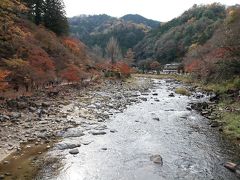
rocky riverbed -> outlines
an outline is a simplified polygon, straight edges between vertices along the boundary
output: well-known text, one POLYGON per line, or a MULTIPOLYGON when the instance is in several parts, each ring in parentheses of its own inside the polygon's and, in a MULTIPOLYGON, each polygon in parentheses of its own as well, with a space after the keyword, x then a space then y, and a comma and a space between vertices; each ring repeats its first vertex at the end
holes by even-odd
POLYGON ((22 98, 14 102, 7 103, 3 107, 1 130, 1 151, 6 153, 3 157, 13 151, 17 152, 3 161, 0 166, 0 178, 10 179, 16 177, 26 179, 127 179, 212 179, 226 178, 237 179, 236 175, 224 168, 223 164, 228 161, 238 160, 238 150, 221 136, 208 116, 212 116, 211 107, 215 104, 208 102, 209 94, 203 94, 200 89, 190 87, 173 80, 159 80, 137 77, 126 82, 106 80, 97 85, 84 89, 79 90, 65 86, 58 96, 50 98, 45 95, 27 98, 22 98), (187 96, 176 94, 175 89, 182 86, 192 93, 187 96), (19 146, 24 143, 28 145, 19 146), (209 112, 204 115, 204 111, 209 112))
POLYGON ((12 152, 21 150, 20 144, 32 143, 37 144, 49 143, 53 138, 58 137, 61 133, 70 128, 72 128, 81 124, 88 123, 96 124, 107 120, 112 113, 118 113, 123 111, 127 105, 141 101, 135 97, 139 96, 133 90, 143 91, 147 90, 151 85, 151 81, 131 80, 132 82, 112 81, 108 80, 104 81, 99 84, 83 89, 72 88, 69 86, 62 87, 59 95, 52 97, 48 97, 47 93, 43 92, 31 97, 21 97, 16 100, 10 100, 0 106, 0 160, 2 160, 12 152))

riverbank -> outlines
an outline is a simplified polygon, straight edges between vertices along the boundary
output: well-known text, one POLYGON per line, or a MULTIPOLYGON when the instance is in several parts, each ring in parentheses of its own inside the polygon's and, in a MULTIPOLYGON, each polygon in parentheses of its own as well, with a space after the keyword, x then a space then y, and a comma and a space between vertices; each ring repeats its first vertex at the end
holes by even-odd
POLYGON ((35 145, 42 144, 48 144, 53 139, 57 138, 60 132, 77 126, 84 120, 103 122, 108 118, 111 113, 107 112, 109 108, 113 109, 117 112, 121 112, 124 108, 137 100, 123 98, 126 96, 137 96, 132 94, 131 94, 134 89, 139 91, 148 89, 150 85, 150 81, 140 81, 133 78, 125 82, 121 81, 117 81, 105 80, 100 83, 94 85, 83 89, 77 89, 76 87, 66 86, 61 87, 61 89, 58 95, 50 98, 45 92, 29 97, 22 97, 15 100, 10 100, 3 104, 1 104, 0 113, 0 161, 13 152, 22 150, 20 144, 26 144, 30 143, 35 145))

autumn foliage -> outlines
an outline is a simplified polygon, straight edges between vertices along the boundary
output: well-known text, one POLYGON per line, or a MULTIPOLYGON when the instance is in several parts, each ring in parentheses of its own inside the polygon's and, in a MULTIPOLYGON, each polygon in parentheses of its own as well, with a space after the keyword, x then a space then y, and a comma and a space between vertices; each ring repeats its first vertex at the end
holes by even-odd
POLYGON ((75 65, 69 65, 68 67, 61 72, 61 77, 69 82, 79 82, 81 78, 81 72, 80 68, 75 65))
POLYGON ((129 77, 132 71, 131 67, 126 63, 122 61, 120 61, 113 65, 115 67, 113 67, 116 72, 120 73, 121 77, 129 77))
POLYGON ((116 63, 112 64, 111 61, 105 61, 105 62, 97 64, 96 66, 98 70, 104 72, 105 74, 105 76, 114 76, 122 78, 126 78, 130 76, 133 71, 133 70, 126 62, 122 61, 117 61, 116 63))
POLYGON ((212 38, 202 45, 196 45, 192 46, 184 59, 184 62, 186 71, 191 73, 206 81, 219 81, 232 79, 240 76, 240 43, 239 45, 240 39, 239 29, 240 17, 240 7, 236 6, 234 7, 230 7, 227 11, 228 13, 226 18, 222 24, 218 28, 213 35, 212 38))
POLYGON ((10 71, 4 70, 0 70, 0 90, 1 90, 5 89, 8 85, 7 81, 6 83, 6 78, 10 73, 10 71))
POLYGON ((92 65, 91 58, 89 57, 84 44, 74 38, 66 37, 59 37, 53 32, 41 25, 37 26, 32 22, 27 19, 28 10, 20 0, 0 0, 0 41, 1 39, 0 48, 0 68, 1 78, 0 76, 1 85, 0 90, 9 87, 13 88, 21 86, 26 87, 26 91, 30 87, 34 89, 41 87, 43 87, 51 82, 58 81, 62 79, 73 82, 79 82, 85 78, 88 78, 87 68, 88 64, 92 65), (7 82, 2 82, 7 77, 7 82), (10 86, 5 86, 6 83, 10 86))

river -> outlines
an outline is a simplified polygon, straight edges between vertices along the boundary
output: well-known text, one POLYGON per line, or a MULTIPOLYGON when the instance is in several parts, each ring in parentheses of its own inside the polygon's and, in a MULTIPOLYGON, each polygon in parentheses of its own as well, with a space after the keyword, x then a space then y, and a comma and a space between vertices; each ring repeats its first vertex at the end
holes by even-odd
POLYGON ((216 129, 209 126, 209 120, 203 117, 193 110, 186 109, 189 103, 197 100, 193 97, 182 96, 175 94, 175 97, 169 97, 173 87, 180 85, 164 80, 154 80, 154 86, 148 93, 144 93, 140 96, 144 101, 127 107, 123 112, 112 115, 109 120, 101 125, 105 125, 105 130, 106 134, 95 136, 91 134, 91 128, 88 129, 84 136, 78 137, 64 138, 63 141, 85 142, 78 148, 79 154, 73 155, 69 154, 69 150, 63 150, 53 149, 48 153, 52 156, 60 157, 62 166, 55 172, 53 172, 47 168, 43 168, 36 179, 69 180, 159 180, 164 179, 168 180, 177 179, 198 179, 231 180, 238 179, 235 174, 224 168, 223 164, 227 161, 240 159, 238 154, 231 144, 228 143, 216 129), (163 158, 163 165, 153 163, 150 159, 151 156, 158 154, 163 158))

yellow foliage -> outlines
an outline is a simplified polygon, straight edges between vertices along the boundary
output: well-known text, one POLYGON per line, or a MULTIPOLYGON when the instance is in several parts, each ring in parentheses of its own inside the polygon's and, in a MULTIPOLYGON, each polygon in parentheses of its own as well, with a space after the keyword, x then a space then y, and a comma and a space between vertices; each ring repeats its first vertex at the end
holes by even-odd
POLYGON ((191 51, 198 48, 199 45, 196 43, 192 44, 189 48, 189 51, 191 51))
POLYGON ((13 69, 17 69, 25 67, 27 67, 29 64, 30 63, 21 59, 7 59, 9 60, 4 60, 4 62, 8 68, 13 69))

